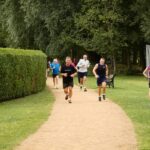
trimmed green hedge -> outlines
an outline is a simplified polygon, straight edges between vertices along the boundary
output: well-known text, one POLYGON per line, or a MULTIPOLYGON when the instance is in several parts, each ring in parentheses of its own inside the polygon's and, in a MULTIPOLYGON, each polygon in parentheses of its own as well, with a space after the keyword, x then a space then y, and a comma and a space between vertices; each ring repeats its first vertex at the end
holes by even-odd
POLYGON ((46 56, 43 52, 39 51, 27 50, 16 49, 4 48, 0 48, 0 101, 21 97, 35 93, 36 93, 44 89, 46 81, 46 56))

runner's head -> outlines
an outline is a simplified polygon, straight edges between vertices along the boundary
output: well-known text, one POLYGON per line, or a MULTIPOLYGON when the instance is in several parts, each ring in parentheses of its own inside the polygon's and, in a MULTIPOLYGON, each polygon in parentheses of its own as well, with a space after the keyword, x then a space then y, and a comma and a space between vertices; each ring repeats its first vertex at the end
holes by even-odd
POLYGON ((58 63, 58 60, 55 58, 53 61, 55 64, 58 63))
POLYGON ((71 57, 67 56, 65 61, 67 66, 71 65, 72 62, 71 57))
POLYGON ((83 55, 83 59, 86 60, 87 60, 87 55, 85 55, 87 54, 83 55))
POLYGON ((100 60, 100 64, 103 65, 105 64, 105 58, 101 58, 100 60))

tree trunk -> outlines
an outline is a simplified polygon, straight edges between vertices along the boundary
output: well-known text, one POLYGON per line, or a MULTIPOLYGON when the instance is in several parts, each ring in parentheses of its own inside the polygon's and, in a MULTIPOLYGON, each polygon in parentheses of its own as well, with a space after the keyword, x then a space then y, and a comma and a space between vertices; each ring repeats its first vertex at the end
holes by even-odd
POLYGON ((145 50, 146 49, 142 48, 140 50, 140 64, 142 68, 143 71, 146 65, 145 54, 145 50))
POLYGON ((127 50, 127 55, 126 53, 127 59, 127 69, 129 73, 131 70, 131 65, 130 56, 130 52, 131 51, 127 50))
POLYGON ((113 62, 113 74, 116 74, 116 58, 114 53, 112 58, 113 62))
POLYGON ((133 64, 136 65, 137 63, 138 50, 137 52, 136 48, 133 52, 133 64))

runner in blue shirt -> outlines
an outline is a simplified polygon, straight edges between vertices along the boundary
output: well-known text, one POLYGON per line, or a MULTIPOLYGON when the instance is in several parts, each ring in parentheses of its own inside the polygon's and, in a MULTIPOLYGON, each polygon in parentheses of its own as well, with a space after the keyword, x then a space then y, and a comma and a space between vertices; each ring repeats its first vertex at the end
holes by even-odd
POLYGON ((54 82, 54 88, 58 89, 58 80, 60 72, 60 64, 59 64, 57 59, 54 59, 53 62, 54 63, 50 63, 50 67, 52 70, 53 84, 54 82))

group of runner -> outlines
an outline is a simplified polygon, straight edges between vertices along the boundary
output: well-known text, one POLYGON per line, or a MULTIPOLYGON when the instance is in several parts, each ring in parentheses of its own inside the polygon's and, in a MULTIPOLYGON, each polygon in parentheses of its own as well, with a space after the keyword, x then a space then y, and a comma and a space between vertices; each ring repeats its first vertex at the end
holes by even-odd
MULTIPOLYGON (((86 82, 88 71, 89 66, 90 68, 90 63, 87 57, 87 55, 83 55, 83 58, 79 60, 79 61, 77 64, 73 63, 71 57, 66 57, 65 62, 65 64, 61 66, 58 61, 57 59, 54 59, 52 63, 49 62, 49 66, 51 70, 52 68, 52 73, 54 86, 57 90, 58 88, 58 82, 59 74, 61 74, 63 81, 63 87, 65 95, 65 100, 68 100, 69 103, 72 103, 72 100, 71 100, 73 92, 74 81, 74 77, 78 74, 78 78, 79 84, 81 90, 83 89, 84 92, 87 92, 86 82)), ((103 98, 104 101, 106 98, 106 80, 108 76, 108 67, 105 63, 105 59, 103 58, 101 58, 98 64, 97 63, 93 69, 93 74, 94 74, 97 81, 98 91, 98 99, 100 102, 103 98), (102 89, 102 93, 101 91, 102 89)))
MULTIPOLYGON (((65 62, 65 64, 61 66, 57 59, 55 58, 52 63, 50 61, 49 63, 49 67, 52 71, 53 82, 54 84, 54 88, 58 89, 58 84, 59 74, 61 74, 63 81, 63 87, 65 95, 65 100, 68 100, 69 103, 72 103, 71 98, 72 98, 74 82, 74 78, 78 73, 78 80, 81 91, 83 89, 84 92, 87 92, 86 81, 87 80, 88 68, 90 67, 90 63, 87 57, 87 55, 83 55, 83 58, 79 60, 79 62, 78 63, 72 62, 72 60, 70 56, 66 57, 65 62)), ((106 99, 106 83, 108 76, 108 67, 105 63, 105 59, 104 58, 100 58, 99 63, 96 64, 93 69, 93 73, 96 79, 98 90, 98 100, 101 101, 106 99)), ((150 65, 144 70, 143 74, 147 79, 148 77, 149 89, 149 97, 150 95, 150 65)))

